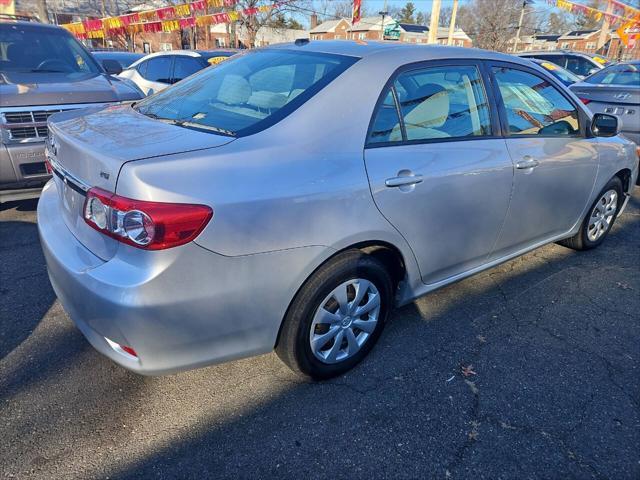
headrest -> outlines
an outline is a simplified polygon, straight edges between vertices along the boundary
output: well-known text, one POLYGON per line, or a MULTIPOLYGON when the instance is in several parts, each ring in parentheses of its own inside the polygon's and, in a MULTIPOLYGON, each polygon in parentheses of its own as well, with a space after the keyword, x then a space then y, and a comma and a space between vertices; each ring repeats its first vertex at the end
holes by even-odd
POLYGON ((226 75, 223 79, 218 93, 217 100, 228 105, 235 105, 247 103, 251 95, 251 88, 248 81, 244 77, 237 75, 226 75))

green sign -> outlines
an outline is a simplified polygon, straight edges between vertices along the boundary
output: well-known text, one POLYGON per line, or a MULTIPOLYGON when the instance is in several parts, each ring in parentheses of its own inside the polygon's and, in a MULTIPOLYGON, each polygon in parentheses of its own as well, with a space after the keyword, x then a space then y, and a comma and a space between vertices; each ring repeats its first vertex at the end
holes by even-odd
POLYGON ((400 37, 401 32, 400 30, 400 26, 398 22, 393 23, 395 24, 389 24, 384 30, 384 38, 387 39, 398 40, 400 37))

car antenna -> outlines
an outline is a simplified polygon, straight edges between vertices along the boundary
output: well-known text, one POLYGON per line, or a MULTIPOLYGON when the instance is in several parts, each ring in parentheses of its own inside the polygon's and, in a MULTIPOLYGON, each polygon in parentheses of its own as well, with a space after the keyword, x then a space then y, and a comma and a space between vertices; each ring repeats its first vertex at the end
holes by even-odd
POLYGON ((296 39, 294 43, 297 46, 302 46, 307 45, 310 41, 309 39, 305 38, 298 38, 300 39, 296 39))

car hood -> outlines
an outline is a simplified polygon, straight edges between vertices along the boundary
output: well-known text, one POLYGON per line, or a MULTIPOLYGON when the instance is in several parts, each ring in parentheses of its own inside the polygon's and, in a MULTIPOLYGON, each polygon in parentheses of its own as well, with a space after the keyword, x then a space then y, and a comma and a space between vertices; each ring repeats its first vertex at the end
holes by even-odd
POLYGON ((105 74, 82 74, 38 73, 0 72, 0 107, 11 107, 95 103, 102 103, 123 101, 140 99, 141 95, 137 90, 121 80, 109 76, 105 74))
POLYGON ((115 185, 121 166, 130 161, 222 146, 234 140, 235 138, 192 130, 153 119, 139 113, 128 104, 115 106, 64 112, 53 115, 49 120, 50 138, 47 145, 54 151, 58 163, 75 177, 90 186, 97 186, 115 192, 115 185))

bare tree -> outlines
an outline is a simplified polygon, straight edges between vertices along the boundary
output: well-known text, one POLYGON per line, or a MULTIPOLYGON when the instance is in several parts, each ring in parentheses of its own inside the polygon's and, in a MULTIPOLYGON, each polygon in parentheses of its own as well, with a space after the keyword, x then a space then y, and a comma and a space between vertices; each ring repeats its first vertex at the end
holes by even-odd
MULTIPOLYGON (((247 32, 247 39, 249 43, 248 47, 255 47, 255 42, 259 29, 273 23, 275 18, 281 14, 301 12, 301 9, 305 10, 308 3, 306 0, 292 0, 283 5, 279 5, 264 12, 259 12, 252 15, 241 15, 236 23, 247 32)), ((238 0, 236 4, 236 9, 241 10, 256 8, 263 4, 258 0, 238 0)))
MULTIPOLYGON (((519 0, 472 0, 468 5, 464 5, 459 8, 457 19, 457 23, 473 40, 475 46, 491 50, 506 51, 509 41, 515 34, 523 2, 519 0)), ((528 8, 525 14, 521 35, 531 34, 535 31, 536 17, 535 10, 528 8)))

